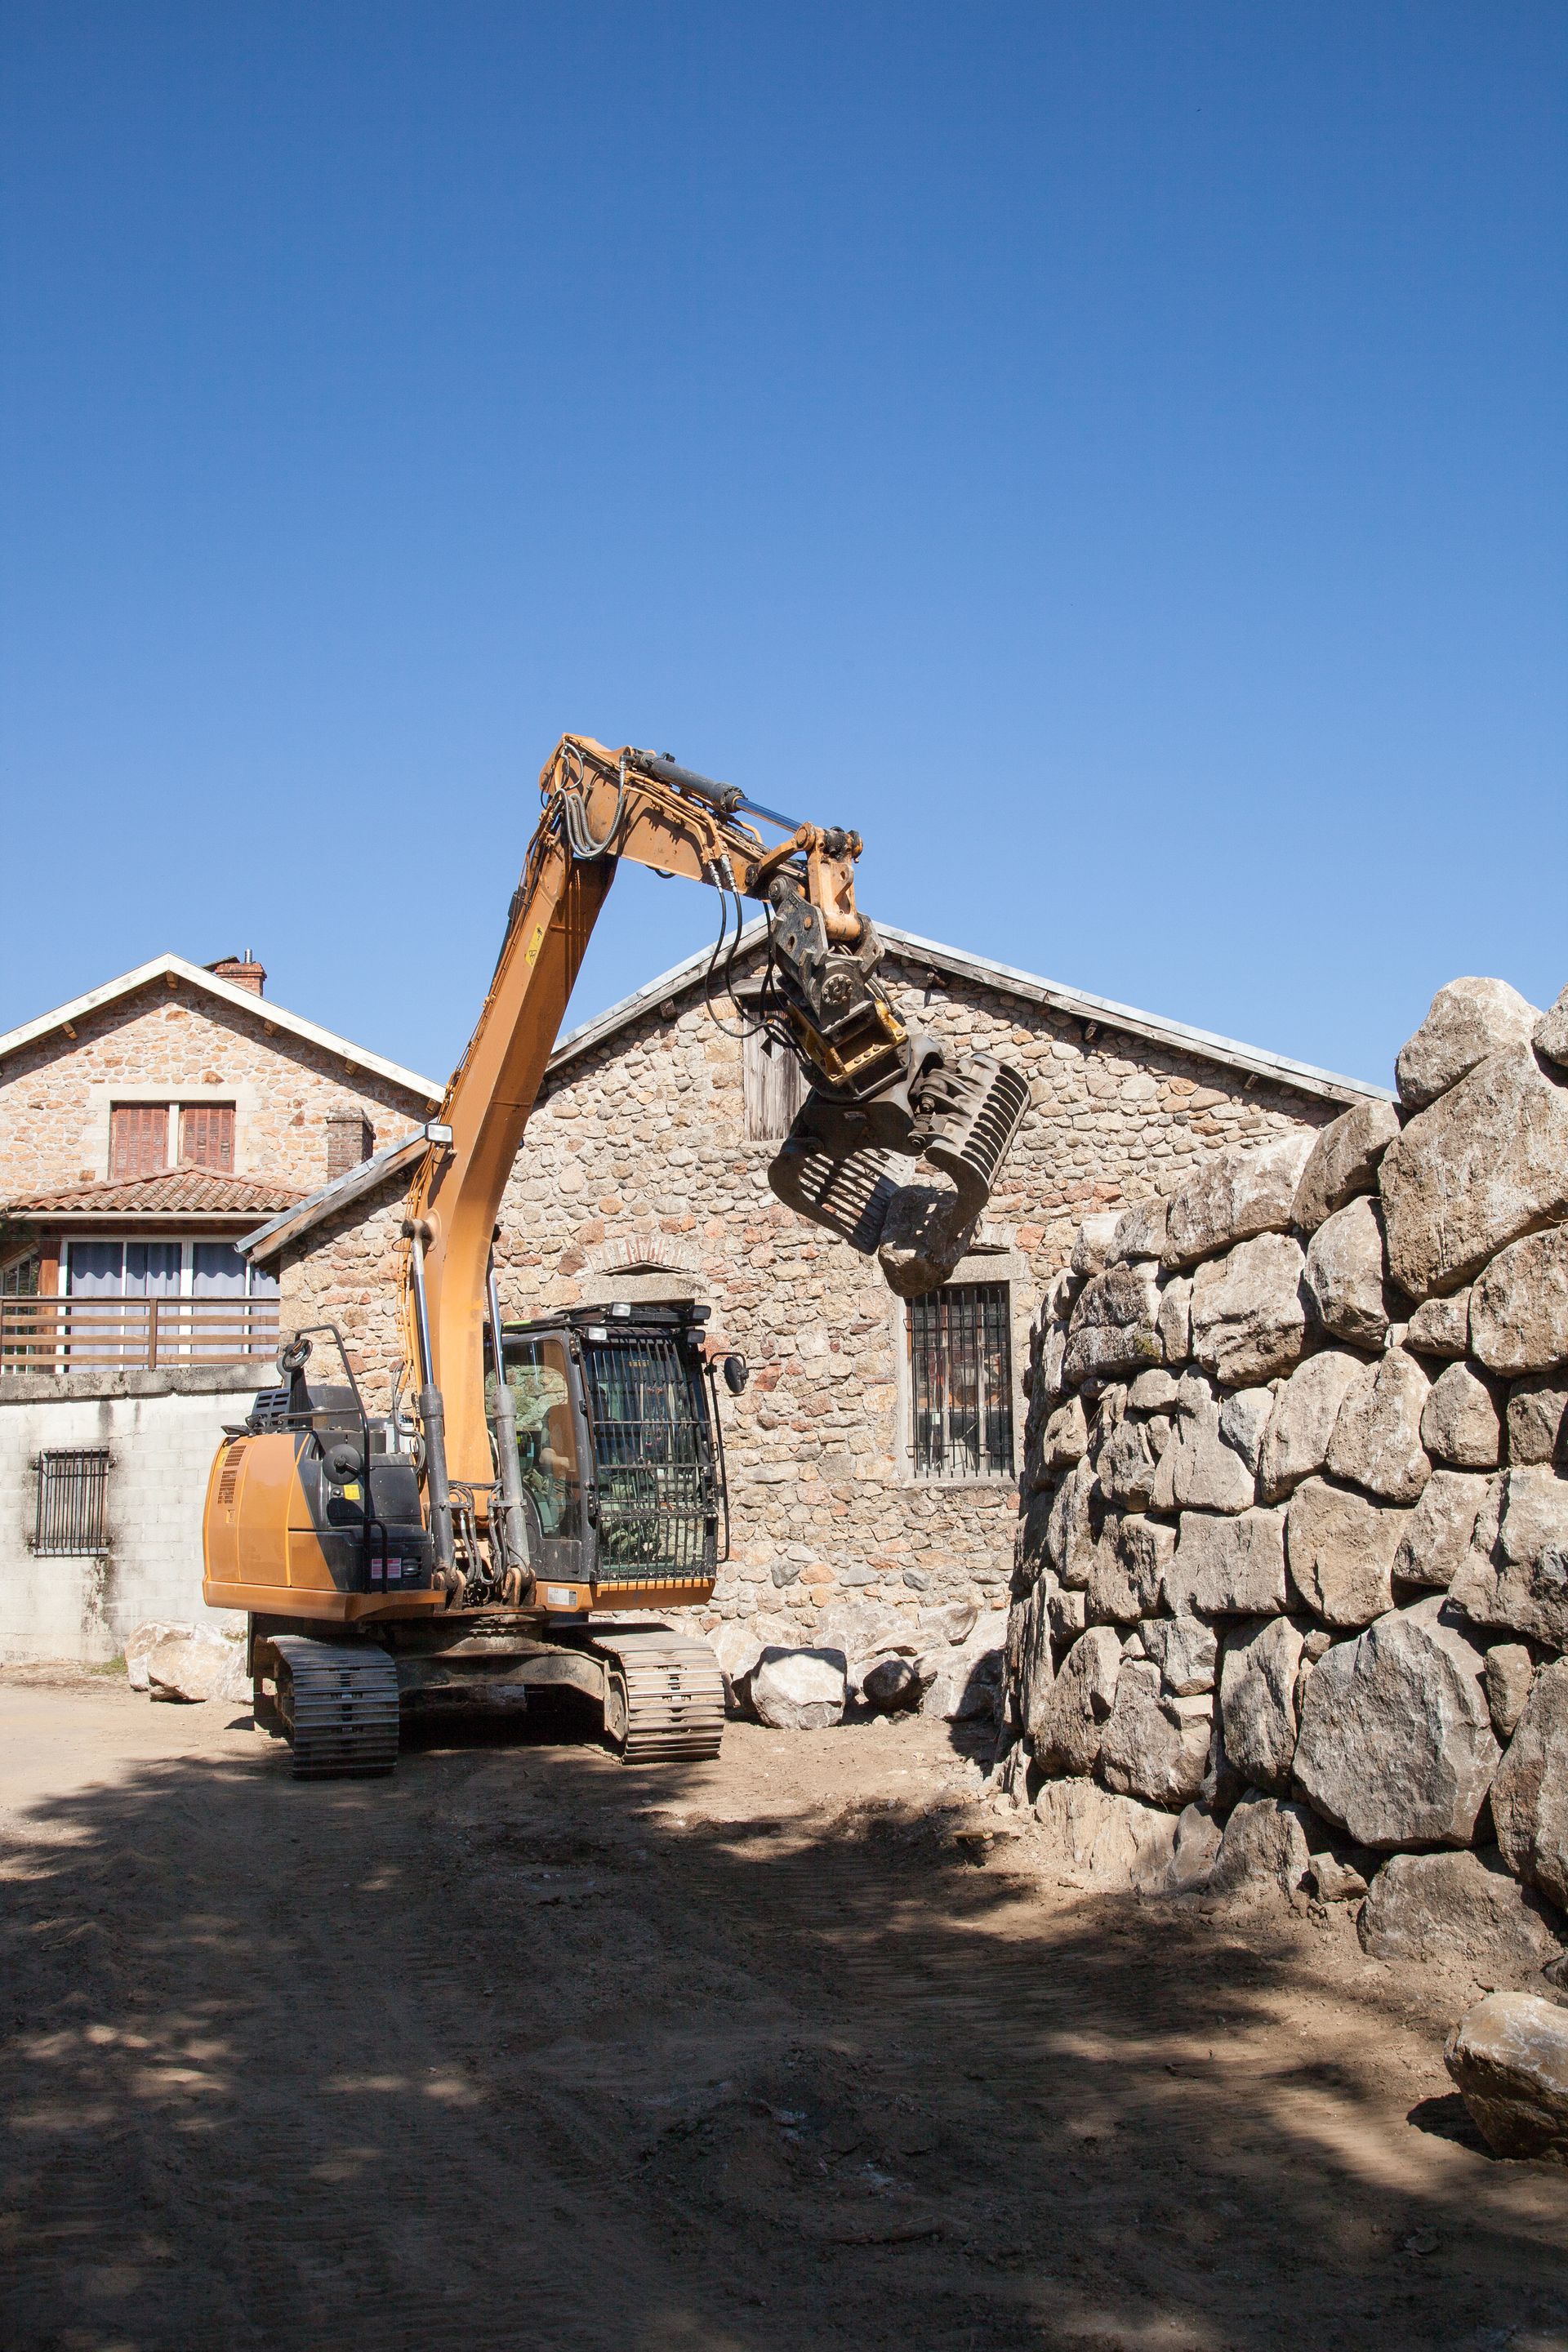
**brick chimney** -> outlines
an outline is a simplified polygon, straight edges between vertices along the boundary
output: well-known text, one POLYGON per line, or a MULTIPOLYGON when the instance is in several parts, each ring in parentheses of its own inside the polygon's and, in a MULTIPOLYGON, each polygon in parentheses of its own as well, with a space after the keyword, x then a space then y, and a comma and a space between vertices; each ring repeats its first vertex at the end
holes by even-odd
POLYGON ((368 1119, 357 1108, 331 1111, 326 1119, 328 1152, 328 1181, 345 1174, 370 1157, 374 1148, 374 1131, 368 1119))
POLYGON ((265 968, 253 959, 252 952, 247 949, 243 956, 235 956, 220 959, 205 967, 215 975, 259 997, 263 994, 267 975, 265 968))

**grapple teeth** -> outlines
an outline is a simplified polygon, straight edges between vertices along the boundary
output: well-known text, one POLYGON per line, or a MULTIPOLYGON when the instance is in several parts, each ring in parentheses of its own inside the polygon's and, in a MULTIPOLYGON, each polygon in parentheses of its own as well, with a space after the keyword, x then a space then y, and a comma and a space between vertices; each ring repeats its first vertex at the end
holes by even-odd
POLYGON ((897 1190, 883 1153, 865 1149, 837 1156, 827 1150, 808 1121, 809 1099, 768 1169, 768 1181, 776 1197, 798 1215, 826 1227, 862 1255, 870 1255, 878 1249, 889 1208, 897 1190))
POLYGON ((926 1160, 952 1179, 964 1202, 976 1213, 983 1208, 1030 1105, 1028 1085, 1016 1070, 988 1055, 978 1052, 959 1067, 947 1066, 941 1074, 940 1100, 928 1105, 932 1131, 923 1154, 926 1160))

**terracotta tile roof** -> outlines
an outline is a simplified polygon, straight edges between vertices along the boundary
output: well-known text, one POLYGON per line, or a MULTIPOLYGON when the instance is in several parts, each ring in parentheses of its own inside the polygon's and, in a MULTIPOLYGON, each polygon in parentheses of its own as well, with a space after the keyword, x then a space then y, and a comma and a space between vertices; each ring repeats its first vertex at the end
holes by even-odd
POLYGON ((90 1215, 269 1215, 284 1211, 307 1196, 300 1190, 271 1180, 257 1180, 187 1165, 135 1178, 82 1184, 12 1199, 0 1205, 7 1214, 33 1217, 90 1215))

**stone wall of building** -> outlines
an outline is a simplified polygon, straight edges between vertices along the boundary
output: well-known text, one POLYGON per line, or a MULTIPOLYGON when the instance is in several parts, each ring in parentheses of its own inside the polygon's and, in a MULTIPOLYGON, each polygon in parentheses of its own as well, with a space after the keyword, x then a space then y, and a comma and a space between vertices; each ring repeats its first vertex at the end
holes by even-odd
POLYGON ((202 1520, 208 1475, 225 1424, 239 1422, 250 1409, 255 1380, 231 1367, 165 1372, 6 1376, 0 1400, 0 1663, 58 1659, 99 1664, 121 1654, 130 1633, 148 1621, 226 1622, 226 1614, 205 1612, 202 1599, 202 1520), (105 1549, 91 1556, 55 1556, 35 1550, 39 1456, 67 1449, 101 1449, 108 1453, 105 1549))
MULTIPOLYGON (((1005 1606, 1016 1496, 1014 1479, 921 1483, 912 1475, 905 1308, 889 1294, 876 1265, 783 1209, 764 1181, 776 1142, 747 1139, 741 1043, 719 1028, 696 988, 553 1065, 505 1199, 497 1261, 503 1310, 510 1318, 620 1297, 694 1296, 711 1307, 711 1330, 750 1360, 753 1377, 741 1399, 721 1398, 731 1500, 732 1550, 710 1621, 764 1616, 794 1638, 815 1633, 848 1601, 910 1615, 958 1600, 999 1612, 1005 1606)), ((1043 1284, 1062 1261, 1083 1214, 1167 1191, 1218 1147, 1317 1128, 1341 1105, 1201 1056, 1082 1021, 1001 991, 938 976, 910 957, 892 957, 884 971, 901 1011, 914 1024, 1012 1059, 1029 1078, 1034 1107, 960 1280, 1006 1280, 1012 1296, 1018 1432, 1028 1328, 1043 1284)), ((395 1244, 401 1200, 351 1210, 286 1253, 280 1265, 285 1328, 331 1317, 351 1329, 372 1394, 382 1400, 395 1355, 395 1244)))
POLYGON ((1034 1333, 1021 1528, 1007 1648, 1005 1782, 1089 1874, 1125 1885, 1360 1900, 1363 1942, 1388 1958, 1440 1950, 1526 1975, 1559 1960, 1568 1881, 1568 994, 1544 1017, 1500 982, 1462 981, 1443 991, 1398 1061, 1399 1106, 1364 1101, 1321 1132, 1220 1154, 1160 1200, 1085 1223, 1034 1333))
POLYGON ((395 1139, 431 1113, 426 1099, 272 1022, 264 999, 253 1013, 228 1004, 183 981, 172 988, 161 978, 78 1019, 71 1036, 59 1027, 9 1054, 0 1065, 0 1200, 104 1179, 109 1171, 109 1113, 111 1101, 219 1098, 236 1103, 236 1173, 273 1177, 307 1192, 328 1180, 329 1119, 335 1114, 362 1114, 380 1144, 395 1139))

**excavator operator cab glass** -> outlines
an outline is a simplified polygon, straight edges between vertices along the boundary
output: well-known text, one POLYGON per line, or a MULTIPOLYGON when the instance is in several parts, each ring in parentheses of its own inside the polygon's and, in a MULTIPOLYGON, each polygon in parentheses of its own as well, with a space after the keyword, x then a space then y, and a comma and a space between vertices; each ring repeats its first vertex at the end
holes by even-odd
POLYGON ((545 1538, 578 1539, 582 1533, 582 1486, 567 1350, 563 1339, 549 1337, 509 1342, 506 1349, 508 1383, 514 1402, 520 1465, 524 1493, 533 1503, 545 1538))

